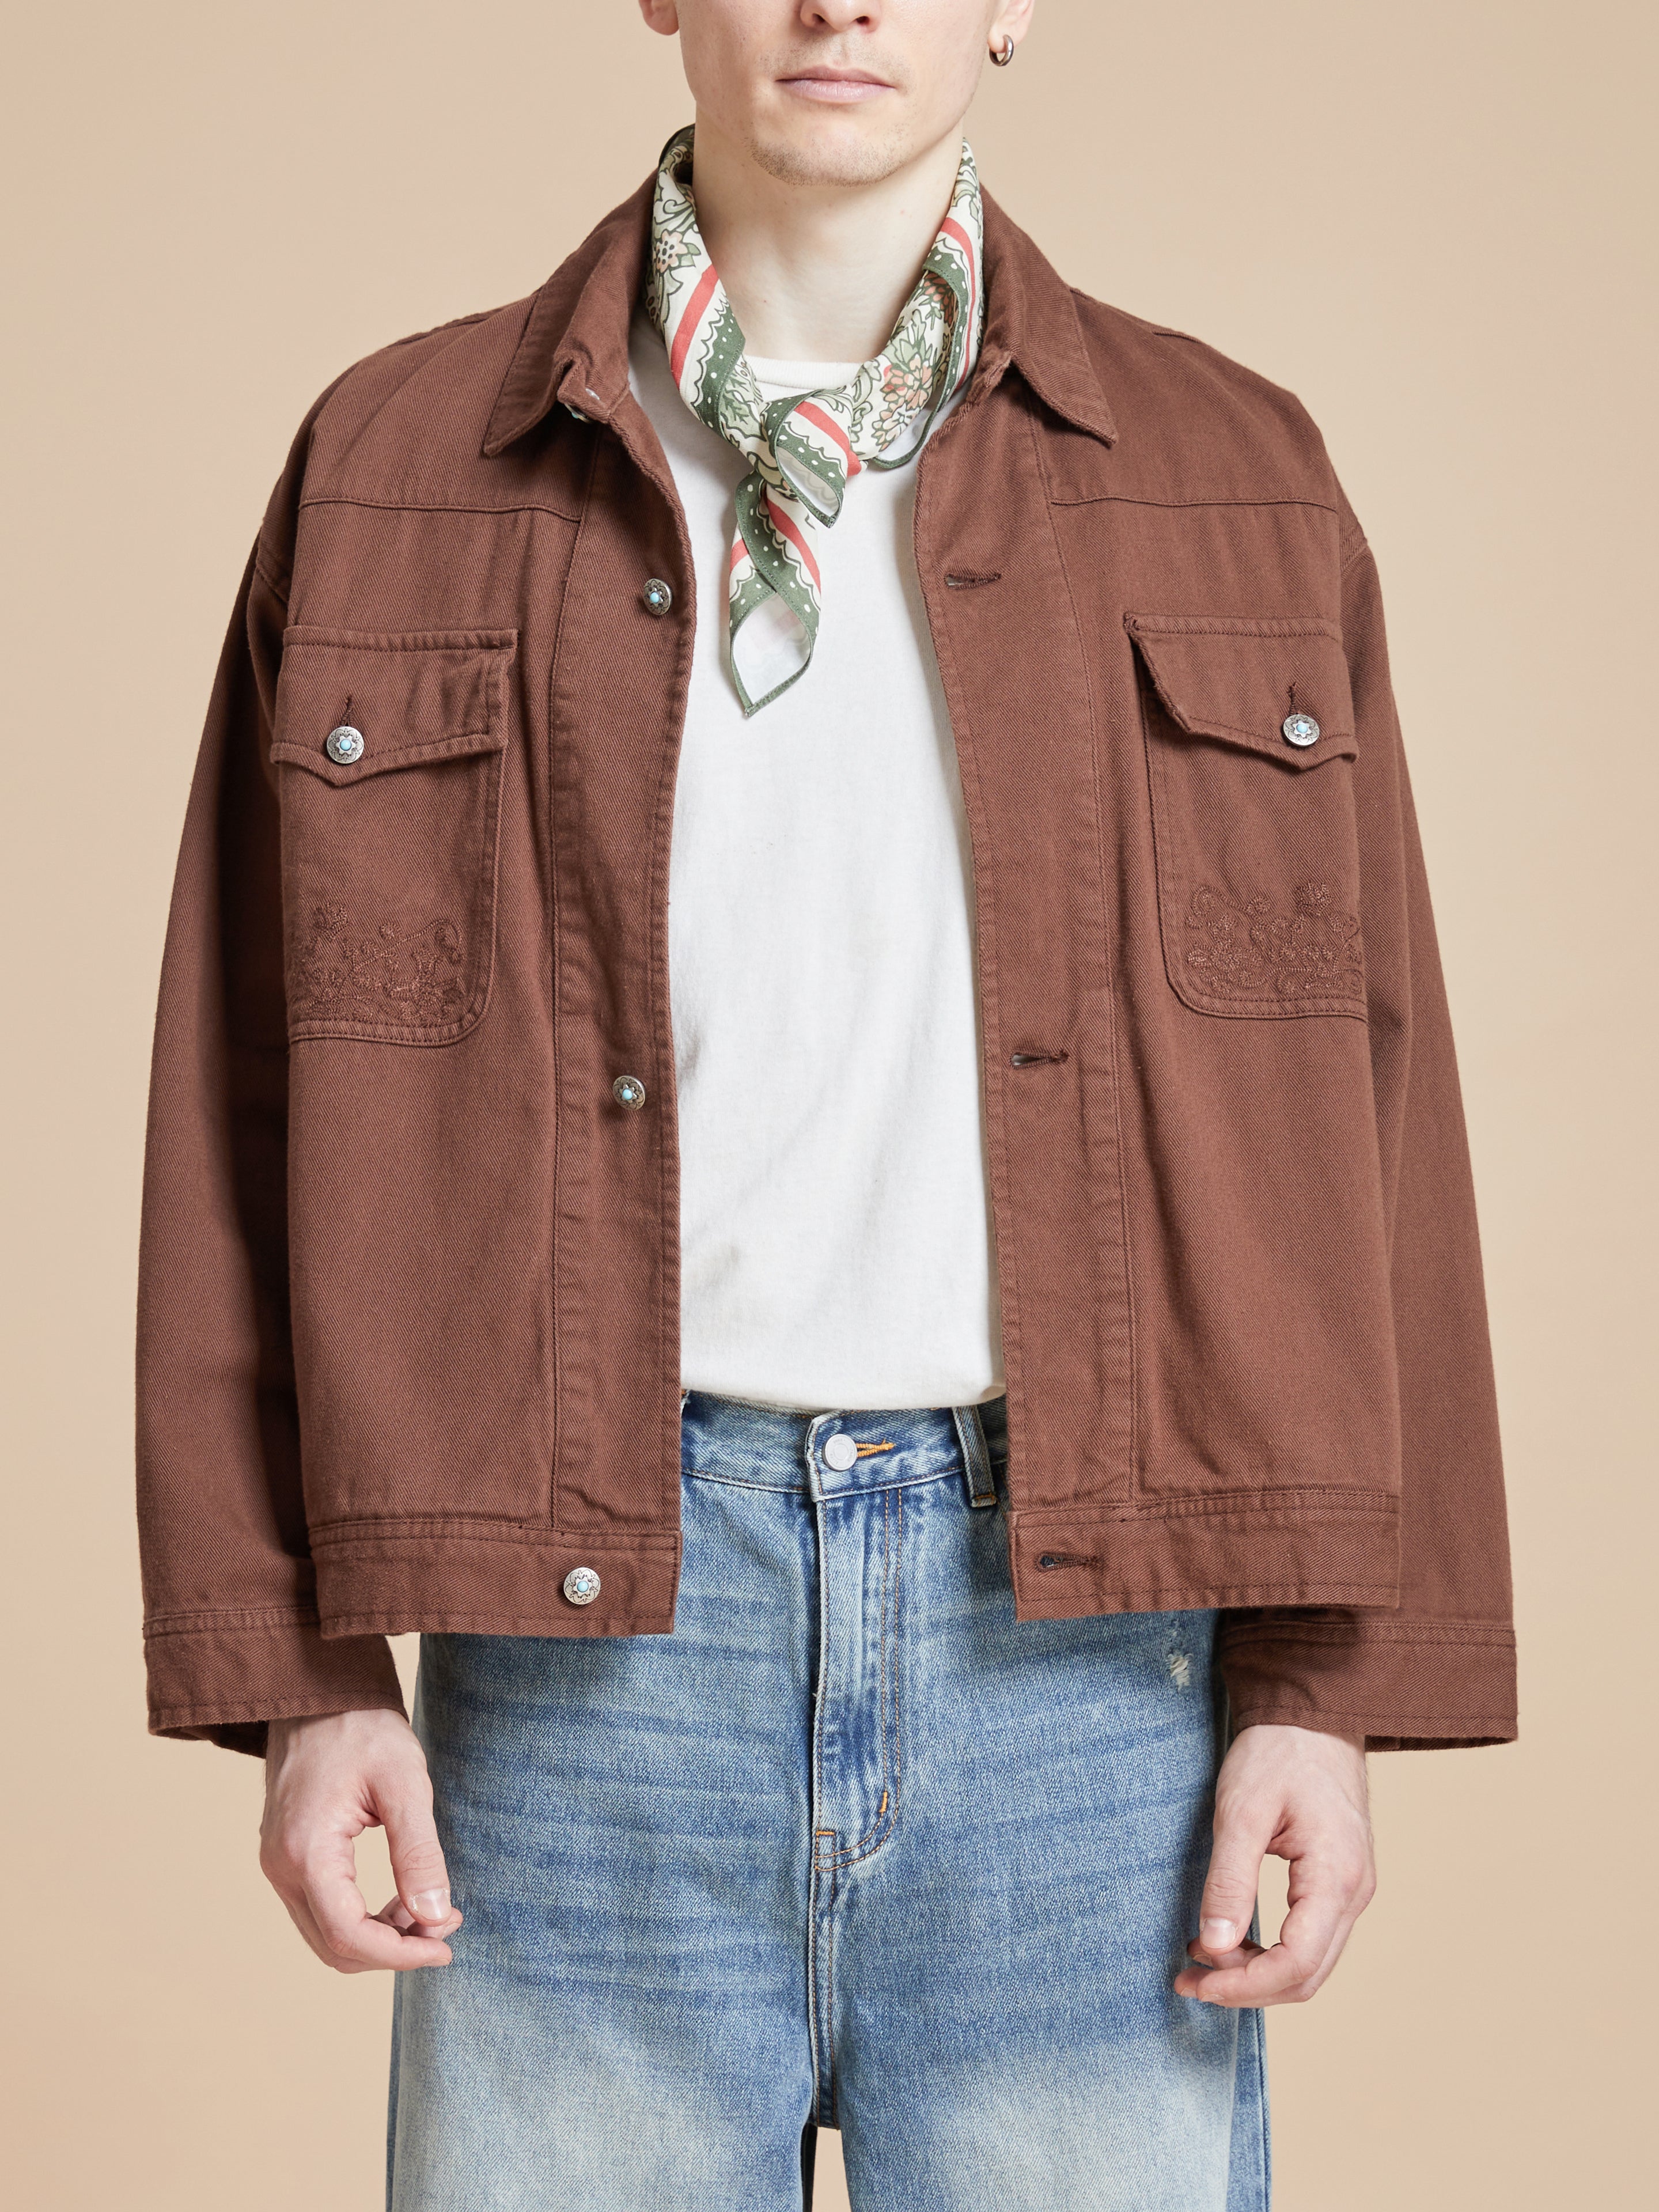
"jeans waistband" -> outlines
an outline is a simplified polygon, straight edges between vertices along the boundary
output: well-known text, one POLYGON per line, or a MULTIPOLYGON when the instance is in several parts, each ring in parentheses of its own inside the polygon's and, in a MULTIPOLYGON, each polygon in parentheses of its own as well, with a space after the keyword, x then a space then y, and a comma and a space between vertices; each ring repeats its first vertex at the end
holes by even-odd
POLYGON ((975 1423, 993 1467, 1001 1467, 1006 1457, 1006 1401, 1002 1396, 964 1408, 836 1409, 810 1413, 693 1390, 682 1393, 682 1466, 687 1474, 827 1499, 951 1478, 967 1480, 972 1492, 984 1484, 971 1463, 975 1423))

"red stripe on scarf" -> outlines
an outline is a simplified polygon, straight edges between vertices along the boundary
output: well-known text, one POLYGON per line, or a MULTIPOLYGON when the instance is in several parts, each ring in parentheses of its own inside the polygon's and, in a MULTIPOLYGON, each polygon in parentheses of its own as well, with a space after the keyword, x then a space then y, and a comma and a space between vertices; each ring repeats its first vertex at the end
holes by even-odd
POLYGON ((824 431, 842 451, 848 463, 848 479, 860 471, 862 465, 841 428, 833 418, 810 400, 805 400, 793 410, 824 431))
POLYGON ((671 373, 678 390, 685 357, 712 293, 720 280, 712 261, 699 279, 687 304, 686 311, 676 332, 671 358, 671 373))
POLYGON ((805 566, 810 573, 815 589, 822 589, 819 569, 805 538, 769 491, 768 504, 775 527, 796 547, 805 566))
POLYGON ((977 307, 977 269, 971 238, 963 227, 952 217, 947 216, 941 226, 942 230, 954 239, 961 248, 968 268, 969 288, 968 307, 968 329, 970 334, 974 327, 977 307))

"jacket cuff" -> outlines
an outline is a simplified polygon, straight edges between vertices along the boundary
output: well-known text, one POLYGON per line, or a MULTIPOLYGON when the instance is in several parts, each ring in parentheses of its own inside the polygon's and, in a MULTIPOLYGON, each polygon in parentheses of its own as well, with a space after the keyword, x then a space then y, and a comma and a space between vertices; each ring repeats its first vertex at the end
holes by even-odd
POLYGON ((1517 1735, 1514 1633, 1506 1622, 1410 1620, 1312 1617, 1229 1620, 1223 1615, 1218 1650, 1234 1729, 1263 1723, 1296 1725, 1364 1737, 1367 1751, 1469 1747, 1510 1741, 1517 1735))
POLYGON ((146 1642, 150 1731, 161 1736, 210 1741, 227 1748, 264 1756, 267 1721, 351 1710, 381 1709, 406 1712, 388 1641, 380 1635, 324 1640, 313 1610, 273 1607, 250 1613, 163 1617, 147 1626, 146 1642))

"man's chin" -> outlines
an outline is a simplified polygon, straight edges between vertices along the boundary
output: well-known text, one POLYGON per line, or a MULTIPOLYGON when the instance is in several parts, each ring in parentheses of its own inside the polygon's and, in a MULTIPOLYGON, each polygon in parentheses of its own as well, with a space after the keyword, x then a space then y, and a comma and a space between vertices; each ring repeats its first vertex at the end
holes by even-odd
POLYGON ((906 165, 916 150, 891 130, 865 131, 847 130, 844 118, 836 118, 837 127, 813 127, 811 124, 759 133, 750 141, 750 156, 762 171, 782 182, 805 189, 852 187, 878 184, 906 165))

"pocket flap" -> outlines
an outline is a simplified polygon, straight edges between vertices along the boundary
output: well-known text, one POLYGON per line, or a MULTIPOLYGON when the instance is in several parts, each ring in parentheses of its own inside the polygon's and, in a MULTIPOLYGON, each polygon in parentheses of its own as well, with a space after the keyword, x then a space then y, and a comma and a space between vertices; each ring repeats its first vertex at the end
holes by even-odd
POLYGON ((1164 709, 1184 733, 1247 747, 1289 768, 1304 769, 1338 756, 1355 757, 1357 750, 1348 671, 1339 629, 1317 617, 1189 617, 1131 613, 1124 619, 1164 709), (1311 742, 1295 743, 1285 732, 1287 719, 1311 718, 1319 733, 1311 742))
POLYGON ((297 624, 285 630, 271 759, 304 768, 336 787, 356 783, 387 769, 504 749, 507 740, 505 677, 516 642, 517 630, 458 630, 402 633, 358 632, 297 624), (362 749, 355 759, 336 761, 325 749, 331 732, 344 727, 359 734, 362 749))

